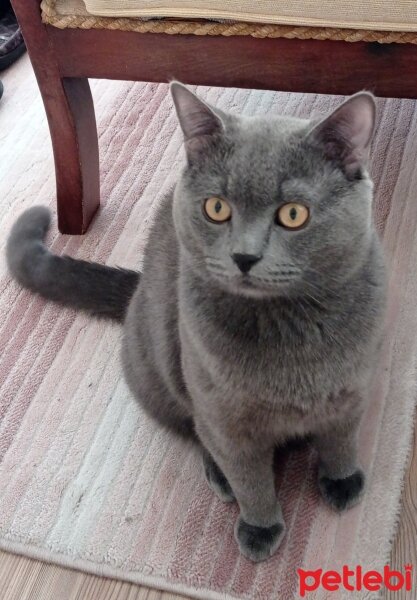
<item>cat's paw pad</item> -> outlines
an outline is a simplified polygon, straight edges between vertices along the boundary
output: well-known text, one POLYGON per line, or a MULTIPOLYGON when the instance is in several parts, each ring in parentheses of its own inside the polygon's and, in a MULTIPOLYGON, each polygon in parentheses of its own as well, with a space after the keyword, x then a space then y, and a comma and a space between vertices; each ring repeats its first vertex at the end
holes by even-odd
POLYGON ((236 522, 235 531, 235 536, 242 554, 246 557, 255 562, 260 562, 272 556, 279 546, 285 533, 285 526, 283 522, 279 522, 269 527, 259 527, 247 524, 240 516, 236 522))
POLYGON ((365 477, 362 471, 359 469, 350 476, 343 479, 332 479, 322 475, 319 478, 319 486, 322 496, 328 504, 337 510, 341 511, 351 507, 359 502, 363 493, 365 485, 365 477))
POLYGON ((210 487, 222 502, 231 502, 235 500, 235 497, 232 489, 224 474, 213 460, 204 458, 204 470, 207 481, 210 487))

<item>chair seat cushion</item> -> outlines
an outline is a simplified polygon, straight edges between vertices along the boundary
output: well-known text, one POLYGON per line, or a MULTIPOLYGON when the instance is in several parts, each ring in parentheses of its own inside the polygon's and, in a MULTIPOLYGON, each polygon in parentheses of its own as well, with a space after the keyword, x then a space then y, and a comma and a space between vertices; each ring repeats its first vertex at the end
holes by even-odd
MULTIPOLYGON (((417 0, 319 0, 163 0, 84 0, 86 9, 90 14, 117 17, 160 17, 197 18, 281 24, 320 27, 334 27, 373 30, 402 31, 417 31, 417 0)), ((69 0, 59 0, 62 3, 69 0)))

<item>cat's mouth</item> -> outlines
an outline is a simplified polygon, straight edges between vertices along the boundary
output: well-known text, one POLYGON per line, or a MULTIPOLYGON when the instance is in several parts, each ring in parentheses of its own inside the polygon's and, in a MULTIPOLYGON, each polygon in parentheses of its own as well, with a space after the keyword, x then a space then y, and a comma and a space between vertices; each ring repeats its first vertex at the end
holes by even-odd
POLYGON ((287 295, 290 289, 294 279, 290 277, 282 278, 266 278, 252 275, 247 273, 228 275, 218 272, 212 272, 212 275, 221 286, 229 292, 239 295, 252 297, 283 296, 287 295))
POLYGON ((258 286, 260 287, 264 286, 271 287, 276 287, 285 286, 291 283, 294 278, 289 277, 277 279, 277 278, 272 279, 255 276, 246 274, 242 274, 239 278, 243 285, 246 285, 254 287, 258 286))
POLYGON ((293 278, 288 278, 272 279, 255 276, 248 274, 243 274, 237 278, 237 285, 244 290, 257 290, 274 295, 282 293, 290 289, 293 278))

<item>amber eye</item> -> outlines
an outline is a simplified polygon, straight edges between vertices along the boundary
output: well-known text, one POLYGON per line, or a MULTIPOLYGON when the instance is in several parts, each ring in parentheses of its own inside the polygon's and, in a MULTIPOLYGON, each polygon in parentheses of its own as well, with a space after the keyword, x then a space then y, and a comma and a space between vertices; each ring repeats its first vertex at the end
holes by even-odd
POLYGON ((279 224, 288 229, 299 229, 305 225, 309 218, 309 209, 305 206, 301 204, 297 203, 287 203, 279 208, 277 212, 277 220, 279 224))
POLYGON ((221 223, 226 221, 231 218, 231 207, 224 199, 216 197, 211 197, 206 200, 204 204, 204 211, 209 220, 217 223, 221 223))

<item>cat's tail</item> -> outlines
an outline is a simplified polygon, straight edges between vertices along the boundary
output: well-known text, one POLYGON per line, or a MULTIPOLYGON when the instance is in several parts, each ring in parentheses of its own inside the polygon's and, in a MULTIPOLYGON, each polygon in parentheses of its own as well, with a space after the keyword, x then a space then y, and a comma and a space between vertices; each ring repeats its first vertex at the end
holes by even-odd
POLYGON ((96 316, 122 321, 125 315, 130 300, 139 282, 139 274, 130 270, 109 267, 95 263, 74 259, 68 256, 56 256, 49 251, 43 242, 50 224, 50 212, 46 207, 36 206, 27 210, 18 218, 11 231, 7 244, 7 261, 10 272, 21 285, 49 299, 64 305, 85 310, 96 316))

